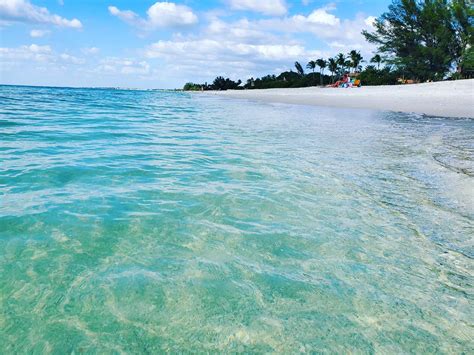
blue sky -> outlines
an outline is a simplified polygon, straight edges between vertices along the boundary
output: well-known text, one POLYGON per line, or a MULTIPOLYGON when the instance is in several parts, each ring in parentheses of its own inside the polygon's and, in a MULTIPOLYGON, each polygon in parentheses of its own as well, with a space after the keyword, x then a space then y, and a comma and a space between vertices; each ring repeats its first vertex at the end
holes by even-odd
POLYGON ((188 81, 200 82, 211 81, 217 74, 244 80, 252 76, 277 73, 291 68, 296 60, 305 63, 310 59, 325 58, 357 48, 368 59, 374 50, 360 35, 361 29, 370 29, 373 19, 386 10, 391 0, 347 0, 331 1, 309 0, 177 0, 169 2, 141 0, 0 0, 0 84, 71 86, 103 86, 149 88, 178 88, 188 81))

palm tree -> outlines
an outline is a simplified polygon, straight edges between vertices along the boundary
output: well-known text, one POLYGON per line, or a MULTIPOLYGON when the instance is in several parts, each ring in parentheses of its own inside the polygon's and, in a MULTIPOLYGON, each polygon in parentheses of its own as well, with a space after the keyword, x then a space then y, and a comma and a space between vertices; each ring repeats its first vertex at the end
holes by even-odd
POLYGON ((369 61, 372 63, 376 63, 377 65, 377 70, 379 70, 381 62, 382 62, 382 59, 380 55, 378 54, 377 54, 369 61))
POLYGON ((344 63, 344 69, 343 71, 345 75, 345 68, 348 68, 350 73, 350 69, 352 65, 352 64, 351 60, 347 59, 346 60, 344 63))
POLYGON ((335 82, 334 81, 334 73, 337 72, 338 68, 337 58, 329 58, 328 61, 328 69, 330 70, 331 74, 331 83, 335 82))
POLYGON ((365 62, 363 58, 359 52, 357 56, 356 57, 355 68, 356 72, 358 69, 359 73, 362 69, 362 67, 361 63, 365 62))
POLYGON ((317 65, 317 63, 315 61, 311 60, 311 62, 310 60, 306 66, 306 68, 312 70, 313 76, 312 74, 313 78, 313 82, 314 80, 314 72, 317 65))
POLYGON ((320 69, 320 78, 321 86, 323 86, 323 77, 324 69, 326 68, 327 64, 326 60, 325 60, 321 58, 319 59, 317 59, 316 64, 320 69))
POLYGON ((300 63, 297 60, 295 63, 295 67, 297 71, 300 76, 304 76, 304 70, 300 63))
POLYGON ((346 59, 343 53, 339 53, 336 57, 336 63, 341 67, 342 71, 343 74, 345 71, 346 59))
POLYGON ((361 62, 363 61, 363 57, 361 56, 360 52, 356 51, 357 50, 352 50, 349 54, 349 55, 351 59, 351 65, 353 69, 354 67, 354 72, 356 72, 358 67, 359 67, 361 62))
POLYGON ((350 68, 352 67, 353 69, 355 66, 355 62, 357 54, 358 54, 356 50, 351 50, 348 54, 348 55, 350 58, 351 59, 350 68))

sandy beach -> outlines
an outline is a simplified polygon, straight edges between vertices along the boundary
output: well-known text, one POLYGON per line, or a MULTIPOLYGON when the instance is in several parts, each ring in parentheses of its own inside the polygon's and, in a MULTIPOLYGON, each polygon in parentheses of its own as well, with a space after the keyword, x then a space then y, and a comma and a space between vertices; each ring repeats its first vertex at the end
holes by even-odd
POLYGON ((270 102, 350 108, 372 109, 385 111, 406 112, 447 117, 463 117, 474 118, 474 79, 465 80, 393 86, 378 86, 355 88, 351 89, 310 87, 306 88, 274 89, 231 91, 209 92, 213 94, 225 97, 256 100, 270 102))

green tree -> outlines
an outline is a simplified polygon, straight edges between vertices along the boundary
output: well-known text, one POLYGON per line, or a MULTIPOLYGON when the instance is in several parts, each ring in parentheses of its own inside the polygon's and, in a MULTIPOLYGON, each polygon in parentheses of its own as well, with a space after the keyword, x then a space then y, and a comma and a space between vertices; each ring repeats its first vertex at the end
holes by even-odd
POLYGON ((306 68, 312 70, 313 82, 314 80, 314 75, 315 69, 317 65, 318 64, 314 61, 312 60, 307 63, 306 68))
POLYGON ((463 50, 463 43, 469 42, 469 34, 472 30, 472 16, 470 16, 467 1, 457 0, 393 0, 388 10, 375 21, 375 32, 363 31, 363 34, 369 42, 377 45, 379 52, 385 54, 388 58, 388 62, 394 64, 406 74, 413 79, 425 80, 429 79, 434 80, 442 79, 451 68, 453 63, 461 58, 463 50))
POLYGON ((201 85, 189 82, 185 84, 183 88, 184 91, 198 91, 204 88, 203 87, 202 85, 201 85))
POLYGON ((322 58, 316 60, 316 64, 320 69, 320 83, 322 87, 324 84, 323 80, 324 70, 326 68, 327 64, 326 60, 325 60, 322 58))
POLYGON ((215 78, 211 87, 212 90, 233 90, 238 89, 240 84, 242 83, 240 79, 236 82, 232 81, 231 79, 222 77, 223 76, 219 76, 215 78))
POLYGON ((367 65, 364 70, 360 72, 359 78, 364 86, 381 85, 392 85, 397 84, 397 80, 399 76, 399 73, 391 70, 391 67, 386 67, 380 70, 379 70, 373 65, 367 65))
POLYGON ((347 59, 346 60, 344 63, 343 73, 345 74, 346 70, 346 68, 349 69, 349 73, 350 71, 351 66, 352 68, 352 64, 351 60, 347 59))
POLYGON ((331 73, 331 83, 334 83, 334 75, 338 70, 339 66, 336 58, 329 58, 328 61, 328 68, 331 73))
POLYGON ((370 62, 373 63, 377 64, 377 70, 380 70, 380 65, 382 62, 382 58, 379 54, 375 54, 377 55, 373 55, 375 56, 371 58, 370 62))
POLYGON ((343 53, 339 53, 336 57, 335 59, 336 59, 337 64, 341 69, 341 73, 343 74, 345 72, 346 58, 344 54, 343 53))
POLYGON ((354 72, 356 72, 363 60, 363 58, 359 52, 355 50, 351 50, 353 51, 350 51, 349 56, 351 60, 351 66, 354 70, 354 72))
POLYGON ((300 63, 297 60, 295 63, 295 67, 297 71, 297 72, 300 76, 304 76, 304 70, 300 63))
POLYGON ((461 58, 459 65, 459 71, 462 77, 465 78, 470 78, 474 77, 474 47, 469 47, 464 53, 462 57, 461 58))
POLYGON ((453 19, 453 25, 457 35, 456 40, 453 47, 455 59, 458 68, 463 76, 468 76, 472 75, 472 70, 470 75, 464 71, 468 68, 469 58, 472 60, 472 48, 474 45, 474 28, 473 24, 474 14, 474 6, 472 5, 472 1, 466 0, 453 0, 451 8, 453 19))

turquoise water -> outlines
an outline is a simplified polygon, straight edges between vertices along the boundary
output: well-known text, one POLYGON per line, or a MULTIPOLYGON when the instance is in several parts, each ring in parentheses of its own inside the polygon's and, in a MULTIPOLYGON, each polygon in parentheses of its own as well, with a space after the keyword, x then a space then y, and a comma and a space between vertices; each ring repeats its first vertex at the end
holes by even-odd
POLYGON ((131 353, 184 352, 457 353, 472 351, 474 334, 474 242, 474 120, 448 119, 361 110, 345 110, 259 103, 172 92, 16 87, 1 86, 0 95, 0 353, 131 353))

